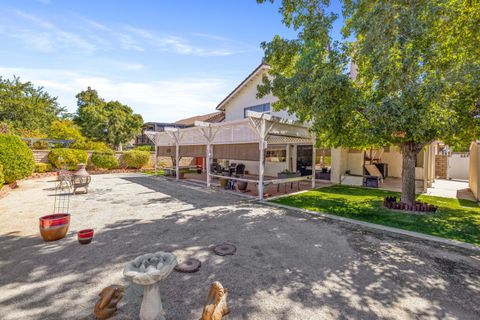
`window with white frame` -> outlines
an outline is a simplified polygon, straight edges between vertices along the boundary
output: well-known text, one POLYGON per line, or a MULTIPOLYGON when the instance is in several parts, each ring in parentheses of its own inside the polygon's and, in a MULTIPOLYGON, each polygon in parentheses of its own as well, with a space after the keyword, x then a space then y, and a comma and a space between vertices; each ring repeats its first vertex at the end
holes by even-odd
POLYGON ((266 104, 261 104, 244 108, 244 118, 248 117, 247 116, 247 112, 250 111, 258 112, 263 113, 269 114, 271 110, 271 106, 270 103, 264 103, 266 104))

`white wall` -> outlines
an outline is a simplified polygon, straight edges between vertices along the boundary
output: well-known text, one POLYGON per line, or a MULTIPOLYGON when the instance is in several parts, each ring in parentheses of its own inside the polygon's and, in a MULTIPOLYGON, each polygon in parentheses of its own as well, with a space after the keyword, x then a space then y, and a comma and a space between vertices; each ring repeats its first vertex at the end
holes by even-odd
POLYGON ((382 156, 381 157, 381 161, 385 163, 388 163, 388 174, 390 177, 394 177, 401 178, 402 172, 402 155, 399 149, 396 147, 391 146, 389 152, 383 152, 382 156))
MULTIPOLYGON (((254 77, 243 86, 224 106, 225 110, 225 121, 239 120, 244 118, 244 108, 266 103, 273 103, 279 99, 270 94, 265 96, 259 99, 256 97, 257 91, 257 87, 261 82, 263 75, 266 71, 264 73, 260 73, 254 77)), ((288 119, 296 120, 296 116, 290 116, 287 112, 282 110, 278 112, 271 112, 272 115, 288 119)))
POLYGON ((355 175, 363 175, 363 171, 364 153, 363 151, 355 152, 350 152, 352 151, 348 152, 348 153, 346 170, 350 170, 350 174, 355 175))

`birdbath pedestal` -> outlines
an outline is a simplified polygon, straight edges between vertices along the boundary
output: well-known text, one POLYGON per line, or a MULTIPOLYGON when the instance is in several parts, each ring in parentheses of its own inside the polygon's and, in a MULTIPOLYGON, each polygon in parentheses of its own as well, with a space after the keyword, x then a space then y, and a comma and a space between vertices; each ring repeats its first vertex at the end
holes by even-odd
POLYGON ((171 253, 163 252, 157 252, 152 254, 146 254, 138 257, 126 265, 124 269, 124 276, 133 282, 144 286, 144 293, 139 316, 140 320, 165 320, 165 313, 162 306, 159 288, 159 283, 169 275, 177 263, 176 256, 171 253))

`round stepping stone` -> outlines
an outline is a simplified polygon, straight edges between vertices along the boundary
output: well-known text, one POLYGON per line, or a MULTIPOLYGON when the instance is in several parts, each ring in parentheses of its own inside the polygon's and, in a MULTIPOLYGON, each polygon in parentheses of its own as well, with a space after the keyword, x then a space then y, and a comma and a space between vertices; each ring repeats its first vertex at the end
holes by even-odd
POLYGON ((214 253, 220 256, 232 255, 236 252, 236 248, 234 245, 230 244, 218 244, 220 245, 216 245, 213 249, 214 253))
POLYGON ((199 260, 195 259, 188 259, 180 263, 175 266, 174 270, 178 272, 189 273, 197 272, 200 268, 201 267, 201 263, 199 260))

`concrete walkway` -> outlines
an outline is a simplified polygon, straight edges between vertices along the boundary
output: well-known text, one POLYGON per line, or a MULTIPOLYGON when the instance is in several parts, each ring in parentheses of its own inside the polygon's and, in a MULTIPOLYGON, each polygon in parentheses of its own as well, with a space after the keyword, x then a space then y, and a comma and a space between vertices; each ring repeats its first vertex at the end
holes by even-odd
POLYGON ((72 197, 70 234, 65 239, 51 243, 42 242, 38 234, 38 216, 50 213, 53 206, 53 183, 49 179, 26 181, 21 187, 0 200, 0 319, 93 319, 92 310, 101 289, 111 284, 126 284, 126 294, 114 319, 136 319, 141 301, 141 290, 123 280, 123 264, 141 254, 161 250, 173 252, 181 260, 194 256, 202 261, 202 268, 195 274, 172 273, 161 286, 167 319, 198 319, 211 282, 218 280, 229 289, 230 319, 480 319, 480 307, 477 301, 480 294, 480 257, 474 253, 421 241, 414 241, 337 222, 250 202, 232 193, 220 192, 137 174, 94 175, 90 194, 72 197), (211 245, 228 242, 238 246, 235 256, 220 257, 211 253, 211 245), (85 246, 78 245, 74 231, 93 226, 96 233, 93 243, 85 246))
POLYGON ((426 194, 429 195, 441 197, 470 200, 475 201, 474 196, 470 190, 468 181, 436 179, 431 188, 428 188, 426 194))

